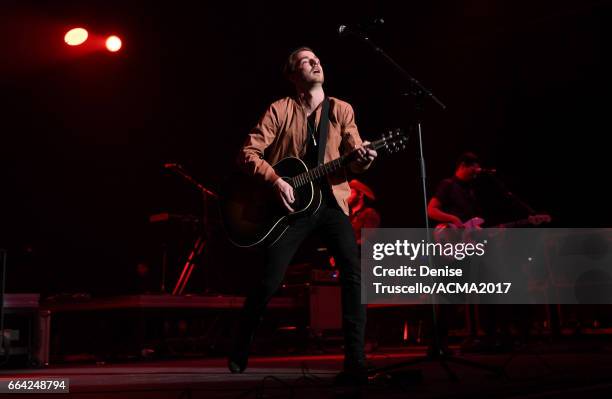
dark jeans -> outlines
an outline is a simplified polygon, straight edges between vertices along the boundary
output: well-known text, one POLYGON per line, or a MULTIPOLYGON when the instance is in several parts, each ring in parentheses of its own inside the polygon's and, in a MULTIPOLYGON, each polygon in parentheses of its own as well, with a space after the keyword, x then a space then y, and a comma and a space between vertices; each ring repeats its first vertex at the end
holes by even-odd
POLYGON ((325 200, 316 214, 297 218, 294 223, 277 242, 265 249, 265 262, 261 279, 255 285, 246 300, 242 313, 235 351, 247 352, 256 329, 259 324, 268 303, 281 284, 286 270, 293 257, 303 240, 312 233, 318 234, 327 246, 340 269, 343 329, 345 344, 345 368, 364 366, 364 342, 366 315, 365 306, 361 304, 361 273, 358 249, 350 221, 335 202, 326 205, 325 200))

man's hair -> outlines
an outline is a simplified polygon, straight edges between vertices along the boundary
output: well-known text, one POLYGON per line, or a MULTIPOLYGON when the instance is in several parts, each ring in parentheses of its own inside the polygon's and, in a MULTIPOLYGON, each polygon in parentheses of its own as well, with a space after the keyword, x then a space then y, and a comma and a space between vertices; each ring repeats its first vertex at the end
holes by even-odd
POLYGON ((456 168, 458 168, 462 163, 466 166, 471 166, 475 164, 479 164, 480 162, 478 157, 475 153, 471 152, 466 152, 462 154, 461 154, 457 160, 456 164, 456 168))
POLYGON ((296 71, 296 67, 297 55, 302 51, 309 51, 315 53, 311 48, 304 46, 298 48, 293 50, 287 58, 285 63, 283 67, 283 72, 284 76, 288 79, 296 71))

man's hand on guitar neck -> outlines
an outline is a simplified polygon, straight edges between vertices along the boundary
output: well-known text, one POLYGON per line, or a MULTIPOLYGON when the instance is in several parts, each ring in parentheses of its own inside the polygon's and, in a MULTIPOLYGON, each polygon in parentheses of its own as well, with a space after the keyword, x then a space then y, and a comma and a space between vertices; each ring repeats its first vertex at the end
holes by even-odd
POLYGON ((279 177, 274 183, 273 187, 279 199, 287 210, 290 212, 294 212, 294 209, 289 205, 295 202, 294 191, 292 186, 283 179, 279 177))
POLYGON ((372 162, 376 159, 377 155, 377 151, 374 149, 368 146, 371 143, 368 141, 364 141, 361 146, 355 149, 356 157, 354 161, 351 166, 352 171, 357 173, 362 172, 368 169, 372 162))

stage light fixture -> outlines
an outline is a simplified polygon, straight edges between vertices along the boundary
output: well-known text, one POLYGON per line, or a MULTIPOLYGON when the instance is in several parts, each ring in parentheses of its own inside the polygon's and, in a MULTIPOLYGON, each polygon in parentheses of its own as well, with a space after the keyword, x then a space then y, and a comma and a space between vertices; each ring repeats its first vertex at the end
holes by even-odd
POLYGON ((80 28, 74 28, 70 30, 65 34, 64 39, 65 43, 71 46, 76 46, 80 45, 86 41, 88 37, 88 33, 86 29, 78 27, 80 28))
POLYGON ((122 47, 122 43, 120 38, 114 35, 107 37, 106 43, 106 47, 108 51, 113 52, 117 52, 122 47))

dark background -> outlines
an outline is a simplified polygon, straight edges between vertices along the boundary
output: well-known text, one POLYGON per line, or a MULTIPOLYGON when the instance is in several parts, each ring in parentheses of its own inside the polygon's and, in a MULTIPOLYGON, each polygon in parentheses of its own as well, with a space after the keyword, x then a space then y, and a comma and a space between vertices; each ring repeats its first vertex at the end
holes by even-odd
MULTIPOLYGON (((337 36, 339 24, 361 24, 384 17, 385 25, 372 30, 370 37, 449 106, 445 112, 429 101, 424 116, 424 142, 430 194, 439 180, 453 173, 455 158, 466 149, 478 152, 485 166, 496 167, 505 184, 540 212, 550 213, 559 227, 610 227, 606 136, 609 132, 611 10, 610 1, 546 1, 528 2, 475 0, 412 2, 304 2, 70 1, 2 1, 0 13, 0 152, 0 246, 8 249, 8 291, 53 292, 86 292, 99 295, 134 291, 136 263, 148 261, 156 274, 160 269, 163 226, 149 224, 149 216, 163 211, 201 216, 202 206, 198 191, 161 166, 167 162, 181 162, 203 185, 216 190, 231 167, 246 133, 273 99, 292 93, 279 72, 286 56, 296 46, 311 45, 320 57, 326 72, 326 93, 352 102, 363 138, 375 140, 385 127, 408 126, 414 120, 413 101, 401 96, 407 85, 373 51, 354 38, 337 36), (92 49, 93 39, 81 48, 69 48, 62 43, 67 28, 81 25, 101 37, 114 32, 123 38, 124 48, 117 54, 92 49)), ((412 136, 406 152, 378 160, 375 168, 361 178, 377 192, 384 227, 423 227, 417 139, 412 136)), ((212 239, 190 287, 195 292, 242 293, 258 263, 254 252, 234 249, 226 242, 218 225, 211 219, 212 239)), ((178 272, 195 234, 188 226, 168 226, 169 274, 178 272)), ((500 210, 496 217, 503 219, 512 210, 500 210)))

